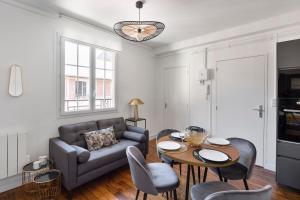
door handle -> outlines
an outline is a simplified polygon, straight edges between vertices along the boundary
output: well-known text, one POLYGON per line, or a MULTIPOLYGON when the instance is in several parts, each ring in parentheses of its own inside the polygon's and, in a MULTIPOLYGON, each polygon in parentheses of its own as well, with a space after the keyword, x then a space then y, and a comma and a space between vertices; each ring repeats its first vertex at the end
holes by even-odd
POLYGON ((263 105, 259 105, 259 107, 257 108, 252 109, 259 112, 259 117, 262 118, 263 116, 264 108, 263 110, 263 105))
POLYGON ((166 102, 165 101, 164 108, 167 109, 167 105, 168 106, 166 102))

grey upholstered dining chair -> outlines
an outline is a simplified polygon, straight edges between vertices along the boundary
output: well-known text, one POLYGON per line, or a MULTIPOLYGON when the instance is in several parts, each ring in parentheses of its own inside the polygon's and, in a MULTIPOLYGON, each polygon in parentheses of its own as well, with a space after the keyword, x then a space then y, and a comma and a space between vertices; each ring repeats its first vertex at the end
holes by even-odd
POLYGON ((143 200, 147 200, 147 194, 156 195, 160 193, 164 193, 173 192, 174 200, 177 200, 177 194, 176 189, 179 185, 179 180, 174 170, 168 164, 162 163, 146 163, 143 155, 138 148, 133 146, 128 146, 126 152, 130 168, 132 178, 133 182, 137 189, 136 200, 138 199, 139 193, 141 190, 144 194, 143 200))
MULTIPOLYGON (((182 172, 182 167, 181 163, 176 162, 170 158, 161 154, 157 149, 158 158, 159 157, 163 163, 167 163, 168 164, 173 168, 173 166, 178 164, 179 166, 180 176, 182 172)), ((158 133, 156 137, 156 141, 157 141, 162 137, 167 136, 165 135, 169 135, 174 132, 179 132, 178 130, 174 129, 167 129, 163 130, 158 133)))
POLYGON ((207 182, 209 183, 205 183, 194 185, 191 189, 191 194, 192 200, 269 200, 271 199, 271 195, 272 187, 269 185, 257 190, 239 190, 233 186, 227 183, 221 182, 207 182))
POLYGON ((240 156, 238 162, 233 165, 219 169, 213 168, 210 169, 219 174, 220 180, 223 181, 227 182, 227 180, 243 180, 245 187, 246 190, 250 189, 249 188, 247 181, 251 176, 252 172, 256 159, 256 149, 254 145, 254 144, 247 140, 239 138, 228 138, 231 144, 239 150, 240 156))

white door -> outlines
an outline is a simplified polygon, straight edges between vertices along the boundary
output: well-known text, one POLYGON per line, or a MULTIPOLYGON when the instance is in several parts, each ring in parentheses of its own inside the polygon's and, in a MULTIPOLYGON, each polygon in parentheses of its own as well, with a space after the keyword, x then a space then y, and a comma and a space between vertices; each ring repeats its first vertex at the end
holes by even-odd
POLYGON ((216 122, 216 131, 218 136, 226 138, 231 137, 237 137, 246 139, 252 142, 257 147, 257 155, 256 164, 263 166, 264 132, 264 120, 265 114, 263 110, 265 109, 265 69, 266 67, 265 56, 257 56, 253 57, 235 59, 217 62, 216 78, 217 84, 217 92, 216 113, 217 117, 216 122))
POLYGON ((164 73, 164 104, 165 102, 164 109, 164 128, 172 128, 180 130, 186 128, 188 121, 188 93, 189 95, 188 88, 188 71, 187 67, 176 67, 172 68, 165 68, 164 73))

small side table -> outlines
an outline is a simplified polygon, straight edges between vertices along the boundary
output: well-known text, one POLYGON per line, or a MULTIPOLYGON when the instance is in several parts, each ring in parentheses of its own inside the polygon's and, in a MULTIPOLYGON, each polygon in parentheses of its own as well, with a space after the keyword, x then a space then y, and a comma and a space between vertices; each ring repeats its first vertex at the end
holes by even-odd
POLYGON ((40 174, 52 169, 53 165, 51 160, 47 160, 47 163, 44 165, 40 166, 40 168, 38 169, 34 169, 33 166, 33 162, 27 164, 23 167, 22 176, 22 187, 23 191, 30 195, 34 195, 34 194, 37 190, 36 186, 33 182, 35 177, 40 174))
POLYGON ((34 183, 36 184, 37 192, 35 193, 36 195, 36 199, 39 200, 51 200, 56 199, 59 195, 61 191, 61 174, 59 170, 52 169, 38 175, 34 178, 34 183))
POLYGON ((130 122, 134 124, 134 127, 135 125, 137 128, 137 123, 140 121, 144 121, 144 126, 146 130, 146 119, 144 118, 137 118, 139 119, 132 118, 128 118, 126 119, 125 120, 126 125, 128 121, 129 122, 130 122))

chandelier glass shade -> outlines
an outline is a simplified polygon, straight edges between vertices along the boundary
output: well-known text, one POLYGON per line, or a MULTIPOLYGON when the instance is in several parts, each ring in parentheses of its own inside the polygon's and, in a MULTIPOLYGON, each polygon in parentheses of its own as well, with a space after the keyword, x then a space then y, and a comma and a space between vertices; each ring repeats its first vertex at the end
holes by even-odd
POLYGON ((136 6, 139 10, 139 20, 137 21, 123 21, 119 22, 114 25, 114 30, 118 35, 127 40, 133 41, 136 42, 140 42, 149 40, 157 36, 164 30, 165 26, 163 23, 155 21, 140 21, 140 10, 143 6, 143 2, 141 1, 136 1, 136 6))

